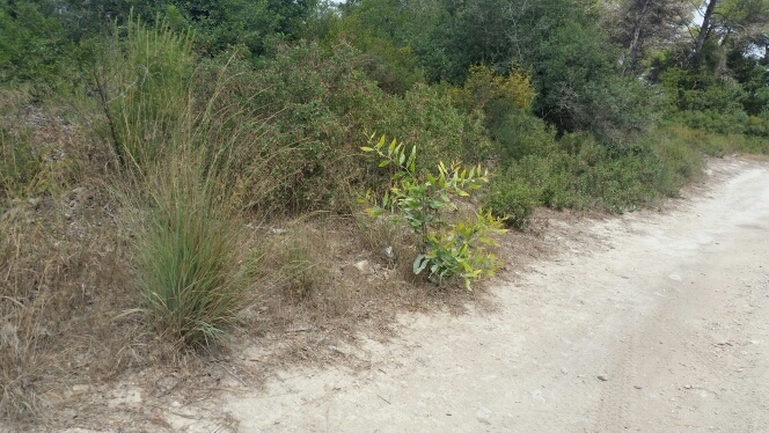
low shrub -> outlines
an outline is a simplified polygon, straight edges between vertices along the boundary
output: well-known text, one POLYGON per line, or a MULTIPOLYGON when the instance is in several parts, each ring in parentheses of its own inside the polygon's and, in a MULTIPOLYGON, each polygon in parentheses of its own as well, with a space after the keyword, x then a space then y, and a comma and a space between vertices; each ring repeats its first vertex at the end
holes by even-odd
POLYGON ((34 195, 39 189, 44 168, 42 155, 32 145, 28 136, 29 132, 23 127, 13 129, 6 125, 0 125, 0 198, 12 198, 30 195, 34 195))
POLYGON ((510 177, 503 175, 493 178, 487 195, 484 201, 484 207, 490 209, 493 215, 503 220, 506 226, 520 230, 525 230, 528 226, 535 207, 540 204, 535 188, 522 178, 510 177))
POLYGON ((469 291, 473 280, 492 275, 497 267, 498 260, 487 248, 496 245, 490 235, 503 233, 502 222, 491 213, 478 210, 473 217, 465 221, 450 223, 445 220, 445 211, 456 210, 457 206, 452 197, 468 197, 470 190, 476 189, 489 180, 479 166, 464 170, 458 163, 447 168, 441 161, 438 166, 438 173, 425 172, 420 175, 416 169, 417 147, 412 147, 410 151, 393 139, 388 145, 383 135, 376 143, 373 134, 369 139, 369 146, 361 148, 365 152, 374 153, 381 158, 380 167, 393 166, 395 170, 390 186, 379 204, 368 194, 364 202, 375 204, 366 211, 375 218, 387 213, 391 222, 407 224, 419 239, 418 252, 413 264, 414 273, 419 274, 426 270, 431 278, 435 278, 439 283, 448 278, 460 276, 469 291))
POLYGON ((322 259, 325 251, 316 251, 317 243, 313 243, 304 235, 302 238, 295 238, 289 239, 287 244, 281 245, 278 258, 279 274, 278 284, 283 288, 283 295, 292 302, 297 303, 306 300, 320 291, 329 275, 328 268, 322 259))

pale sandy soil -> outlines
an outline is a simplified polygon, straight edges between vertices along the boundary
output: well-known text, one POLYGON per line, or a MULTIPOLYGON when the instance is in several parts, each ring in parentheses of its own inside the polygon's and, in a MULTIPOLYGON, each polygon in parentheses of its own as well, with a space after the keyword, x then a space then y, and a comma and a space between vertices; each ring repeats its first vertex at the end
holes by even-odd
MULTIPOLYGON (((228 389, 198 404, 173 404, 157 408, 157 431, 220 432, 588 432, 754 432, 769 431, 769 191, 769 164, 727 158, 711 161, 707 183, 666 204, 663 211, 648 210, 604 219, 553 219, 543 241, 559 252, 553 257, 539 259, 524 268, 509 266, 507 282, 501 279, 490 292, 495 309, 471 309, 465 314, 401 314, 397 337, 384 344, 362 338, 360 345, 329 348, 348 360, 326 368, 295 367, 273 374, 261 388, 246 386, 233 373, 228 389)), ((142 404, 142 392, 127 385, 114 404, 142 404)), ((245 362, 260 357, 257 348, 243 350, 245 362)), ((94 430, 68 429, 66 433, 86 433, 94 430)))
POLYGON ((567 228, 562 251, 554 261, 542 261, 515 283, 503 285, 494 290, 499 311, 460 315, 404 315, 401 337, 388 345, 370 344, 349 353, 371 362, 371 368, 356 374, 341 369, 284 372, 268 384, 266 392, 232 394, 221 397, 221 407, 239 421, 239 432, 319 431, 334 432, 560 431, 564 432, 673 431, 769 431, 769 169, 757 163, 729 159, 712 161, 708 184, 666 212, 643 211, 601 221, 582 220, 567 228))

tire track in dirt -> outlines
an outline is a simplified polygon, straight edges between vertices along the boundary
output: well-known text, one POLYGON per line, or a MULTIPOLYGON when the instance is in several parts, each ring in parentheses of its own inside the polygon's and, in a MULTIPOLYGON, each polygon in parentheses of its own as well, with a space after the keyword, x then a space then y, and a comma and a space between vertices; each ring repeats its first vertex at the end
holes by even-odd
MULTIPOLYGON (((676 224, 672 220, 666 230, 646 239, 663 247, 655 251, 671 256, 672 272, 652 285, 664 301, 659 303, 657 310, 637 331, 625 326, 622 330, 630 343, 617 350, 618 360, 614 368, 615 379, 604 392, 600 405, 602 415, 596 424, 596 431, 617 431, 631 428, 642 431, 700 431, 704 430, 731 431, 743 421, 740 431, 767 430, 766 416, 755 419, 747 415, 765 413, 766 397, 745 399, 744 395, 724 396, 729 390, 752 389, 750 394, 756 394, 755 382, 747 382, 731 372, 746 370, 751 357, 747 351, 740 351, 739 356, 723 356, 723 348, 730 349, 737 345, 724 336, 723 329, 706 332, 709 317, 716 324, 732 321, 742 312, 728 305, 741 297, 739 285, 726 283, 744 274, 761 276, 763 266, 754 249, 761 250, 764 258, 769 251, 756 241, 753 233, 747 233, 739 227, 747 220, 760 231, 769 225, 769 199, 765 186, 756 190, 754 185, 767 185, 767 173, 763 167, 751 168, 714 191, 718 206, 707 200, 693 205, 689 211, 702 219, 695 223, 676 224), (734 413, 743 412, 743 417, 725 417, 723 411, 731 406, 734 413), (621 402, 619 407, 611 402, 621 402)), ((766 381, 765 371, 758 374, 766 381)))

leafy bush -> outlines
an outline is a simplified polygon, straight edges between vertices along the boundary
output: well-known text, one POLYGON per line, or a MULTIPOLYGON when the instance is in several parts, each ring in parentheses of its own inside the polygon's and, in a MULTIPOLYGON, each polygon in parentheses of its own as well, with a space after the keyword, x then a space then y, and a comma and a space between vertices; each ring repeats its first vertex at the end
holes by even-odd
POLYGON ((503 157, 504 163, 509 163, 513 160, 519 160, 529 155, 545 156, 558 151, 554 129, 550 127, 542 120, 530 113, 516 109, 510 111, 493 123, 489 124, 488 134, 494 139, 499 150, 499 155, 503 157))
POLYGON ((652 133, 643 140, 620 146, 610 147, 600 143, 590 134, 565 134, 557 143, 558 148, 552 149, 545 154, 530 154, 509 163, 505 171, 492 179, 490 191, 485 200, 485 205, 497 216, 507 216, 510 226, 521 229, 526 226, 532 207, 541 204, 557 209, 565 208, 582 209, 596 207, 613 212, 622 212, 647 205, 661 196, 675 195, 680 187, 701 172, 703 161, 696 147, 682 138, 677 131, 661 130, 652 133))
POLYGON ((503 175, 492 178, 490 189, 484 201, 484 206, 489 209, 497 217, 503 220, 505 224, 509 227, 524 231, 528 226, 535 207, 539 204, 539 200, 537 196, 537 192, 534 187, 521 178, 511 177, 515 175, 507 172, 503 175))
POLYGON ((355 189, 376 188, 382 184, 384 174, 360 163, 358 142, 361 130, 388 130, 410 141, 423 143, 418 166, 431 167, 441 159, 466 159, 474 162, 489 154, 491 146, 483 131, 483 125, 454 107, 445 93, 437 88, 418 84, 401 95, 387 95, 361 69, 362 54, 351 46, 343 43, 326 50, 318 44, 304 41, 292 46, 282 45, 273 59, 254 72, 245 71, 233 80, 233 99, 247 101, 244 105, 269 125, 261 139, 273 143, 271 164, 266 169, 265 176, 283 180, 264 203, 272 209, 292 212, 325 209, 350 212, 350 197, 355 189))
POLYGON ((419 252, 413 263, 414 274, 419 274, 427 268, 431 277, 437 278, 439 282, 446 278, 461 276, 470 290, 472 280, 492 275, 497 265, 497 258, 485 248, 496 245, 489 235, 504 232, 501 221, 488 212, 478 211, 474 220, 450 224, 445 221, 442 212, 457 208, 451 197, 469 196, 468 190, 476 189, 489 180, 479 166, 466 170, 456 164, 448 168, 441 162, 438 167, 438 176, 426 171, 423 177, 418 176, 416 169, 417 146, 413 146, 408 153, 404 145, 394 140, 387 144, 384 135, 375 143, 373 134, 369 140, 370 146, 361 148, 365 152, 375 153, 381 158, 380 167, 395 166, 395 172, 392 177, 392 184, 382 200, 381 206, 376 204, 367 210, 372 217, 377 217, 389 211, 392 222, 405 222, 420 239, 419 252))
POLYGON ((482 162, 492 155, 493 146, 485 132, 482 117, 465 114, 462 109, 457 109, 451 102, 450 96, 437 87, 418 84, 411 89, 402 97, 391 97, 383 101, 384 115, 367 126, 375 130, 389 130, 404 141, 421 143, 420 150, 420 157, 417 163, 417 170, 434 168, 441 160, 461 160, 470 163, 482 162))
POLYGON ((404 9, 410 7, 400 2, 384 1, 359 2, 340 18, 334 22, 325 38, 331 46, 343 39, 357 48, 361 53, 361 69, 387 93, 402 95, 417 83, 424 81, 424 73, 418 65, 418 58, 413 51, 411 45, 404 41, 403 28, 410 25, 404 15, 404 9))
MULTIPOLYGON (((721 134, 741 134, 752 131, 750 117, 746 111, 743 103, 748 100, 749 96, 741 85, 728 79, 721 79, 706 69, 686 70, 674 67, 666 70, 659 76, 668 96, 668 108, 670 119, 695 129, 700 129, 721 134)), ((759 128, 756 132, 762 133, 759 128)))
POLYGON ((660 120, 664 101, 664 93, 662 87, 651 85, 641 80, 618 77, 607 77, 599 82, 592 82, 587 85, 584 91, 587 97, 588 102, 583 109, 576 112, 575 117, 583 129, 593 134, 600 142, 608 144, 631 141, 640 135, 651 132, 660 120))
POLYGON ((54 18, 47 17, 42 6, 34 2, 22 1, 0 6, 0 45, 0 84, 6 85, 10 83, 17 85, 22 82, 28 82, 35 86, 45 85, 63 88, 67 86, 67 82, 62 73, 70 59, 68 57, 75 49, 74 44, 67 40, 61 23, 54 18))
POLYGON ((479 109, 497 111, 506 111, 514 107, 523 110, 529 109, 536 95, 529 75, 521 71, 512 71, 506 76, 498 74, 486 65, 472 65, 463 87, 456 87, 451 90, 452 102, 456 105, 471 111, 479 109))
POLYGON ((452 103, 473 118, 480 120, 485 127, 487 135, 499 144, 502 156, 516 159, 536 151, 545 143, 552 140, 542 121, 533 116, 529 110, 535 94, 529 75, 520 71, 512 71, 506 76, 497 73, 486 65, 475 65, 470 67, 469 74, 462 87, 455 87, 449 90, 452 103))

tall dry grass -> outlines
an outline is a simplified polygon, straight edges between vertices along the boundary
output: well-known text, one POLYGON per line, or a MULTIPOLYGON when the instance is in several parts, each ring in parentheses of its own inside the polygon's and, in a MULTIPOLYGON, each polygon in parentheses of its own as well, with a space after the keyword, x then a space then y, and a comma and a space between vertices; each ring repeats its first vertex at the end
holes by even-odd
POLYGON ((28 419, 56 401, 56 390, 80 380, 85 376, 101 379, 110 377, 121 368, 138 363, 142 357, 133 338, 138 336, 132 323, 118 325, 112 320, 121 310, 130 307, 130 295, 121 282, 127 279, 126 264, 131 260, 114 220, 116 210, 103 181, 98 178, 106 161, 106 153, 92 152, 93 142, 85 137, 85 132, 62 116, 61 110, 38 107, 30 110, 30 96, 22 93, 3 92, 0 96, 4 111, 0 123, 0 265, 0 418, 28 419))

